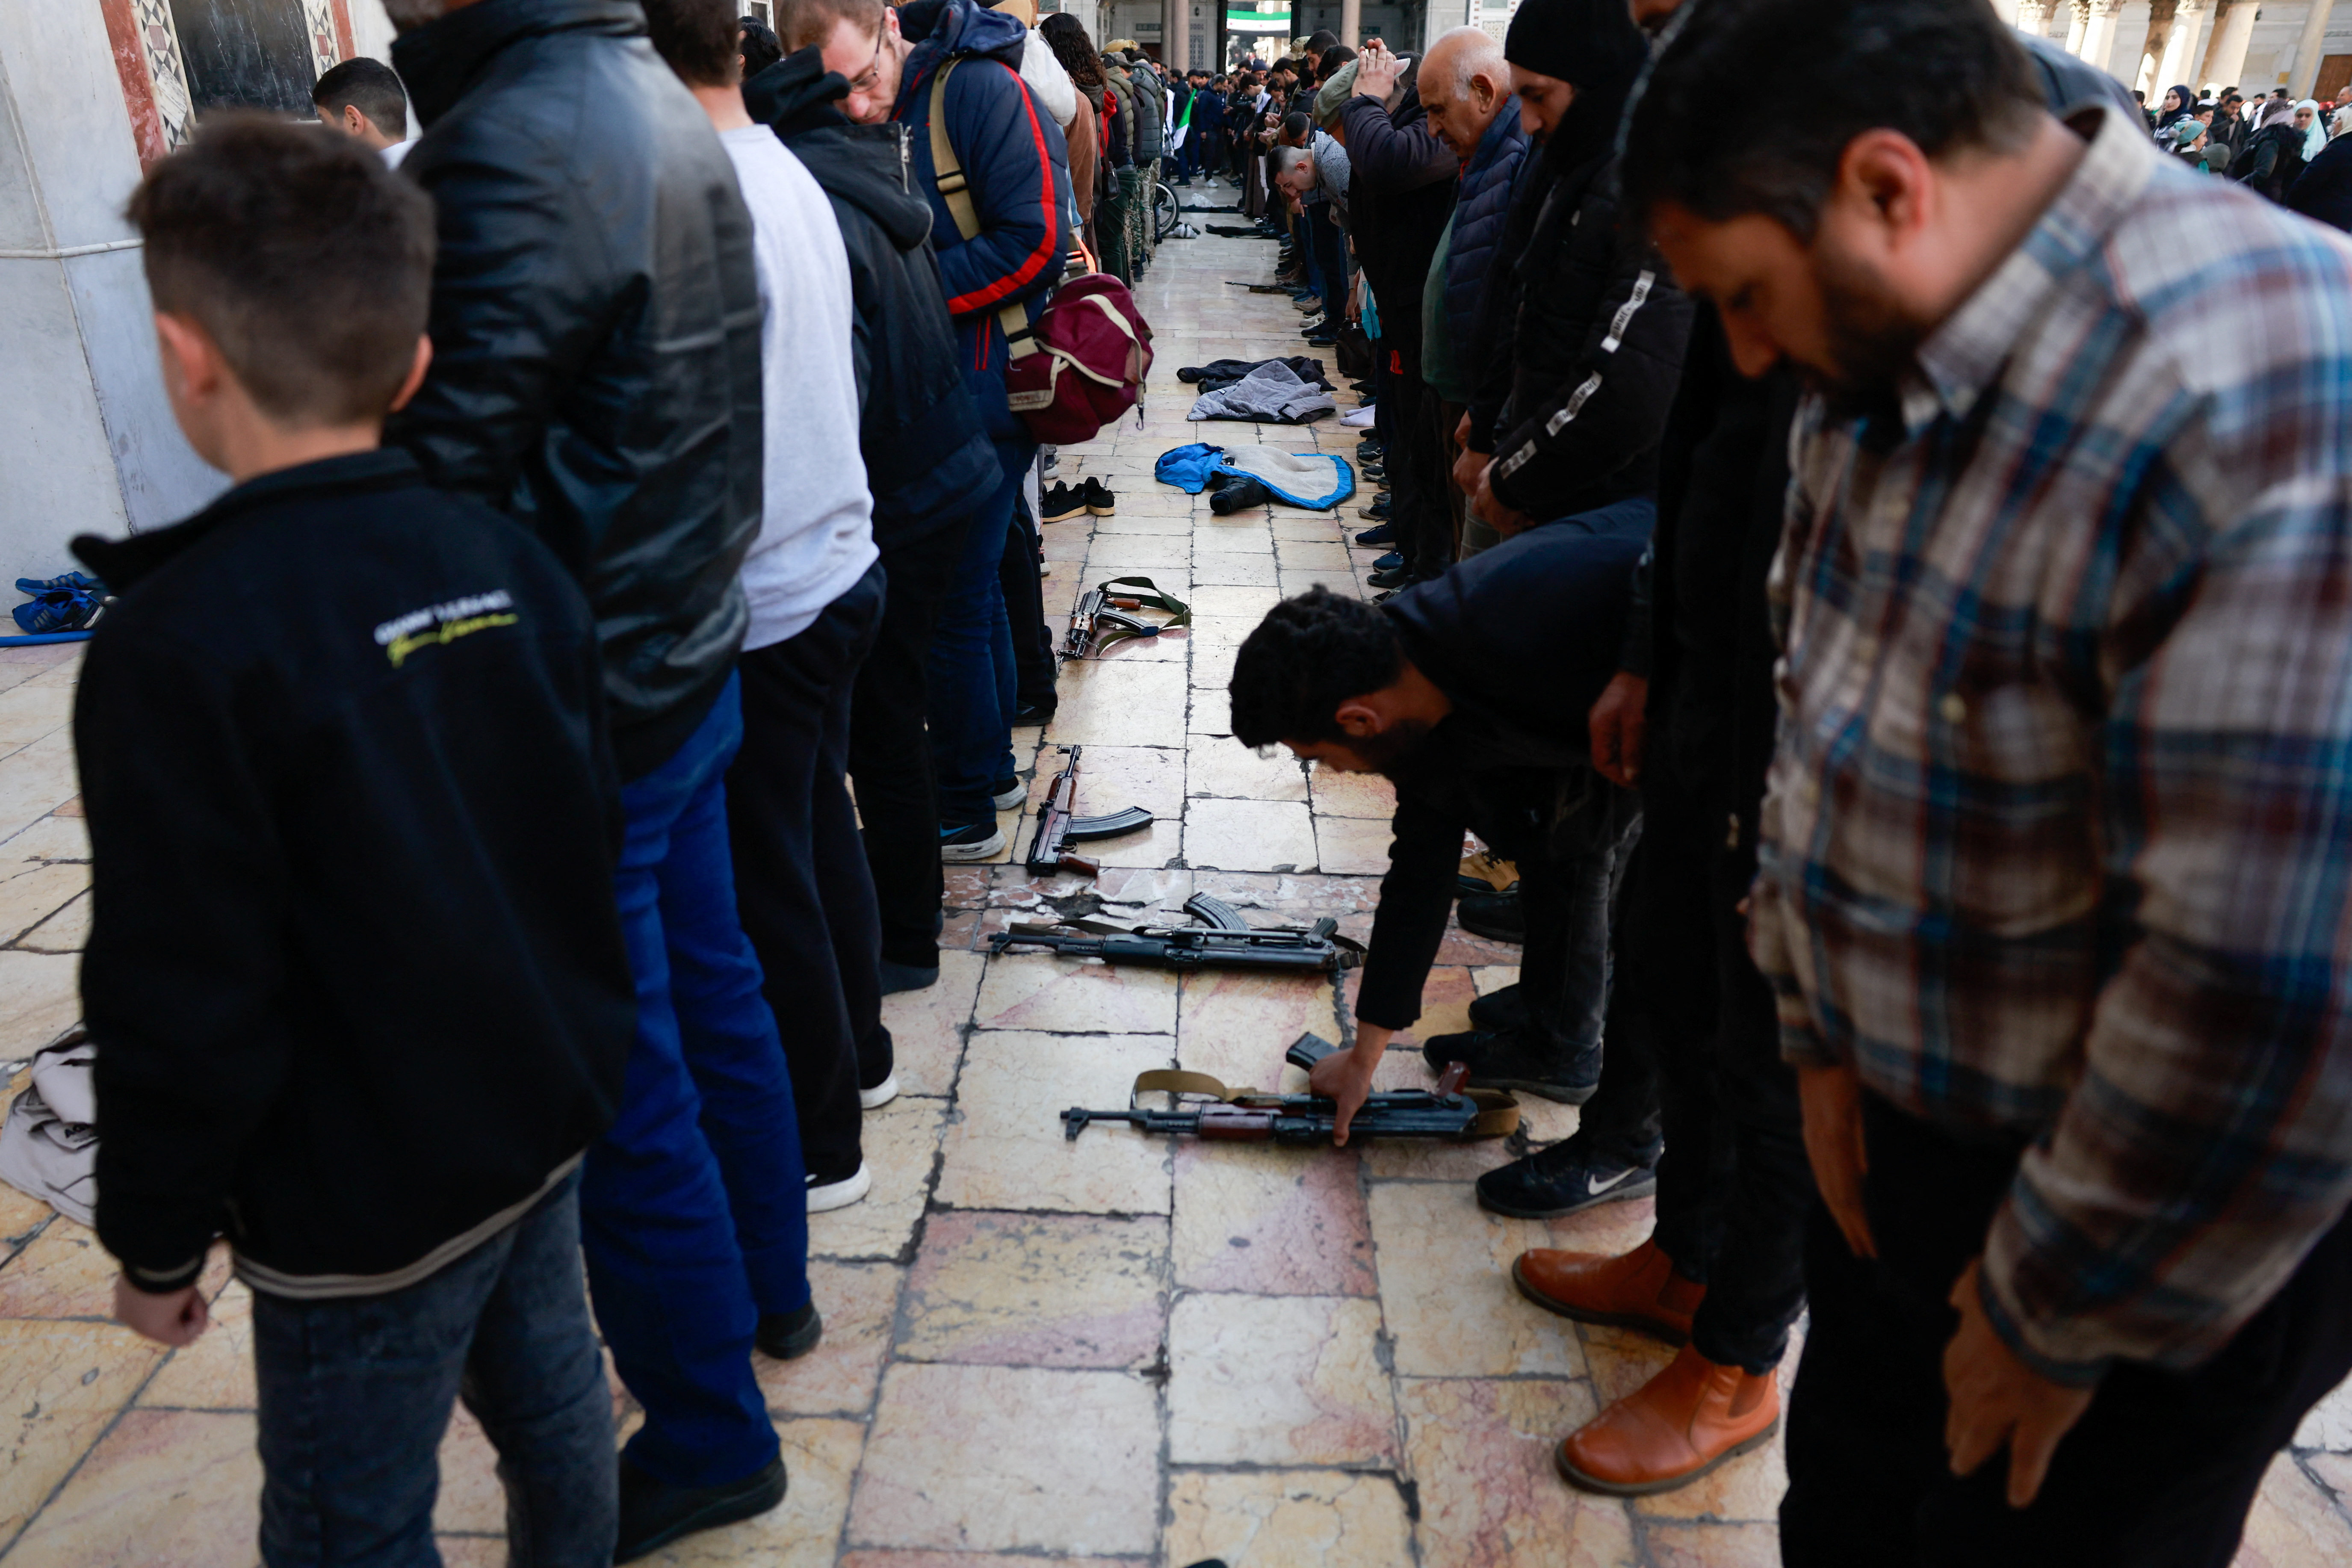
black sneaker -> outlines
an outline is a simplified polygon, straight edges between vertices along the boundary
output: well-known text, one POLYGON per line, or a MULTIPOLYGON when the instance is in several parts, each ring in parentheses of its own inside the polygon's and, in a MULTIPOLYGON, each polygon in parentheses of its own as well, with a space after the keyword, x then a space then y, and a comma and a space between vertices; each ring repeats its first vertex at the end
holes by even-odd
POLYGON ((746 1520, 772 1510, 783 1501, 788 1483, 781 1455, 762 1469, 740 1480, 702 1488, 676 1487, 651 1478, 623 1458, 619 1461, 619 1529, 613 1559, 617 1565, 639 1559, 688 1534, 746 1520))
POLYGON ((1360 476, 1368 482, 1381 484, 1386 482, 1386 474, 1384 465, 1376 461, 1367 461, 1362 464, 1360 476))
POLYGON ((1415 580, 1401 563, 1393 569, 1373 571, 1367 576, 1367 582, 1376 589, 1391 590, 1402 588, 1415 580))
POLYGON ((1597 1042, 1580 1051, 1563 1068, 1557 1047, 1539 1048, 1519 1031, 1476 1030, 1433 1037, 1423 1045, 1423 1053, 1433 1074, 1442 1074, 1449 1064, 1459 1061, 1469 1067, 1472 1086, 1522 1091, 1560 1103, 1579 1106, 1591 1099, 1597 1089, 1602 1054, 1597 1042))
POLYGON ((936 963, 929 966, 903 963, 885 959, 878 963, 881 994, 885 995, 928 988, 937 983, 940 972, 936 963))
POLYGON ((1392 550, 1376 558, 1371 570, 1376 573, 1391 573, 1401 570, 1405 563, 1401 552, 1392 550))
POLYGON ((1388 494, 1384 492, 1370 505, 1360 510, 1360 515, 1378 522, 1385 522, 1391 521, 1391 508, 1388 494))
POLYGON ((1526 941, 1524 910, 1517 890, 1505 893, 1491 892, 1463 895, 1457 904, 1457 918, 1463 930, 1489 940, 1520 945, 1526 941))
POLYGON ((1528 1015, 1520 984, 1515 982, 1474 1000, 1469 1005, 1468 1016, 1475 1030, 1505 1031, 1524 1028, 1528 1015))
MULTIPOLYGON (((822 1337, 823 1322, 814 1300, 795 1313, 761 1315, 755 1332, 755 1345, 761 1354, 782 1362, 800 1358, 816 1348, 822 1337)), ((866 1172, 861 1163, 859 1173, 866 1172)))
POLYGON ((1040 499, 1040 510, 1042 521, 1048 523, 1059 522, 1087 515, 1088 510, 1079 488, 1075 488, 1066 483, 1056 482, 1043 492, 1040 499))
POLYGON ((1005 837, 992 821, 955 827, 941 826, 940 841, 942 862, 956 864, 985 861, 1003 851, 1006 846, 1005 837))
POLYGON ((1033 703, 1024 703, 1018 706, 1013 723, 1014 728, 1044 725, 1054 717, 1057 710, 1057 700, 1033 703))
POLYGON ((1645 1163, 1631 1163, 1613 1156, 1589 1152, 1580 1138, 1573 1137, 1480 1175, 1475 1184, 1479 1206, 1507 1217, 1538 1219, 1561 1217, 1601 1204, 1635 1199, 1655 1194, 1654 1152, 1645 1163))
POLYGON ((1116 496, 1099 479, 1089 477, 1077 487, 1077 494, 1083 501, 1087 511, 1095 516, 1110 516, 1116 513, 1116 496))
POLYGON ((1391 546, 1395 542, 1394 525, 1390 522, 1382 522, 1371 528, 1360 531, 1355 533, 1353 542, 1358 547, 1371 548, 1391 546))

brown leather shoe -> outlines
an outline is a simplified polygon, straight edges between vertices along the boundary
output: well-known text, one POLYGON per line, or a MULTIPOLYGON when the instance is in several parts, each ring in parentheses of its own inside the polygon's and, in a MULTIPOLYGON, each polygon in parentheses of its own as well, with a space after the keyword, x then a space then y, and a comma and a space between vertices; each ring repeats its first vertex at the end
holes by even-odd
POLYGON ((1614 1495, 1644 1495, 1676 1489, 1769 1440, 1778 1426, 1777 1370, 1758 1377, 1735 1365, 1717 1365, 1686 1345, 1665 1369, 1566 1438, 1556 1450, 1556 1467, 1566 1479, 1582 1489, 1614 1495))
POLYGON ((1685 1342, 1706 1288, 1680 1277, 1654 1242, 1646 1241, 1630 1254, 1614 1256, 1537 1248, 1522 1253, 1513 1265, 1512 1279, 1523 1296, 1547 1310, 1580 1321, 1642 1331, 1675 1345, 1685 1342))

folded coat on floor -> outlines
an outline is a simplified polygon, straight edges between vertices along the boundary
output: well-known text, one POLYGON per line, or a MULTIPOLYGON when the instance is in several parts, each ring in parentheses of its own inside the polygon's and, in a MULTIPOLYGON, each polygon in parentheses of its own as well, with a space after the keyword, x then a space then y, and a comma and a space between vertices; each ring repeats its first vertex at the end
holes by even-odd
POLYGON ((1346 500, 1355 490, 1355 476, 1351 465, 1344 458, 1323 453, 1291 453, 1263 446, 1222 447, 1211 444, 1189 444, 1161 454, 1155 463, 1155 479, 1197 495, 1219 479, 1234 477, 1256 480, 1278 500, 1315 510, 1327 510, 1346 500))
POLYGON ((1265 423, 1305 424, 1336 410, 1336 404, 1328 389, 1303 380, 1285 363, 1272 363, 1260 366, 1237 383, 1202 394, 1187 416, 1189 420, 1230 419, 1265 423))

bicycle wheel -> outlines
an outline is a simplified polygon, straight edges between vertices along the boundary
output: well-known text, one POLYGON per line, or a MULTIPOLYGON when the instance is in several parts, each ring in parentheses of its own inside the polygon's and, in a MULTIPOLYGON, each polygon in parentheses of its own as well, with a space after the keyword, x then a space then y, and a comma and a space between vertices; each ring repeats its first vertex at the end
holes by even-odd
POLYGON ((1164 240, 1174 231, 1180 220, 1180 210, 1174 190, 1163 182, 1154 184, 1152 205, 1155 240, 1164 240))

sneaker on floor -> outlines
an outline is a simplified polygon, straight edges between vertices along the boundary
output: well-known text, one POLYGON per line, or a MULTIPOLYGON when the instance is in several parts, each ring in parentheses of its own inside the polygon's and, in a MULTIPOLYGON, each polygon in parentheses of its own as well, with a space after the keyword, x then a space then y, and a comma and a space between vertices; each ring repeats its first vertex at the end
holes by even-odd
POLYGON ((1004 835, 993 822, 954 827, 941 826, 940 841, 941 860, 950 864, 971 863, 988 860, 1004 850, 1007 842, 1004 835))
POLYGON ((1057 700, 1035 703, 1024 703, 1018 706, 1013 722, 1014 728, 1044 725, 1054 717, 1057 710, 1057 700))
POLYGON ((1482 849, 1462 859, 1457 869, 1457 896, 1487 893, 1508 893, 1519 887, 1519 878, 1515 863, 1496 857, 1489 850, 1482 849))
POLYGON ((1045 489, 1040 498, 1040 515, 1043 521, 1048 523, 1061 522, 1087 515, 1087 509, 1080 489, 1063 482, 1057 482, 1045 489))
POLYGON ((996 809, 1002 811, 1013 809, 1025 804, 1027 797, 1027 785, 1016 778, 996 784, 992 792, 992 801, 996 809))
POLYGON ((1097 478, 1088 478, 1078 486, 1077 494, 1087 512, 1095 516, 1110 516, 1116 514, 1116 495, 1097 478))
POLYGON ((1326 318, 1319 312, 1307 318, 1300 329, 1302 336, 1310 336, 1322 327, 1326 318))
POLYGON ((862 1110, 869 1110, 878 1109, 891 1102, 901 1091, 894 1070, 873 1088, 860 1088, 859 1101, 862 1110))
POLYGON ((1377 461, 1365 461, 1360 464, 1360 477, 1368 482, 1381 484, 1386 482, 1386 473, 1384 465, 1377 461))
POLYGON ((1391 521, 1391 510, 1388 495, 1384 492, 1370 505, 1360 509, 1360 515, 1378 522, 1385 522, 1391 521))
POLYGON ((1654 1153, 1644 1163, 1591 1151, 1580 1138, 1573 1137, 1480 1175, 1475 1184, 1479 1206, 1507 1217, 1545 1219, 1563 1216, 1594 1205, 1652 1195, 1656 1189, 1654 1153))
POLYGON ((827 1212, 850 1205, 861 1200, 870 1192, 872 1184, 869 1168, 862 1161, 856 1170, 849 1175, 828 1180, 813 1172, 807 1175, 807 1213, 814 1214, 827 1212))
POLYGON ((878 964, 881 994, 886 995, 928 988, 936 984, 940 971, 936 963, 929 966, 898 963, 883 958, 878 964))
POLYGON ((1518 892, 1465 894, 1457 903, 1457 918, 1463 930, 1489 940, 1514 944, 1524 944, 1526 932, 1524 912, 1518 892))
POLYGON ((1384 522, 1354 533, 1353 542, 1359 547, 1374 548, 1390 546, 1395 542, 1393 523, 1384 522))
POLYGON ((1058 447, 1048 445, 1040 447, 1039 463, 1041 474, 1052 474, 1058 468, 1058 447))
POLYGON ((1467 1012, 1474 1029, 1502 1032, 1525 1028, 1527 1011, 1520 984, 1515 982, 1476 998, 1470 1004, 1467 1012))
POLYGON ((754 1342, 761 1352, 773 1359, 785 1361, 801 1358, 815 1348, 822 1339, 823 1322, 814 1300, 798 1311, 787 1314, 762 1314, 757 1325, 754 1342))
POLYGON ((783 1500, 789 1483, 781 1456, 754 1475, 731 1482, 699 1488, 672 1486, 646 1474, 624 1458, 618 1461, 619 1527, 613 1560, 617 1564, 636 1561, 687 1535, 752 1518, 775 1509, 783 1500))
POLYGON ((1328 325, 1307 335, 1303 341, 1309 346, 1328 347, 1336 346, 1338 340, 1336 331, 1328 325))
POLYGON ((1295 307, 1304 313, 1316 313, 1322 311, 1323 306, 1319 296, 1311 292, 1294 299, 1295 307))
POLYGON ((1344 427, 1361 428, 1372 426, 1376 413, 1371 405, 1366 405, 1343 415, 1339 422, 1344 427))
POLYGON ((1403 558, 1401 552, 1392 550, 1377 558, 1371 569, 1374 573, 1393 573, 1401 570, 1403 565, 1403 558))
POLYGON ((1369 574, 1366 580, 1372 588, 1382 590, 1396 591, 1411 585, 1414 580, 1410 573, 1401 564, 1391 570, 1375 570, 1369 574))
POLYGON ((1442 1074, 1449 1064, 1460 1061, 1470 1068, 1472 1086, 1525 1092, 1559 1103, 1580 1105, 1590 1100, 1597 1089, 1602 1055, 1597 1043, 1574 1052, 1563 1062, 1561 1047, 1539 1044, 1519 1031, 1475 1030, 1433 1037, 1423 1045, 1423 1053, 1433 1074, 1442 1074))

